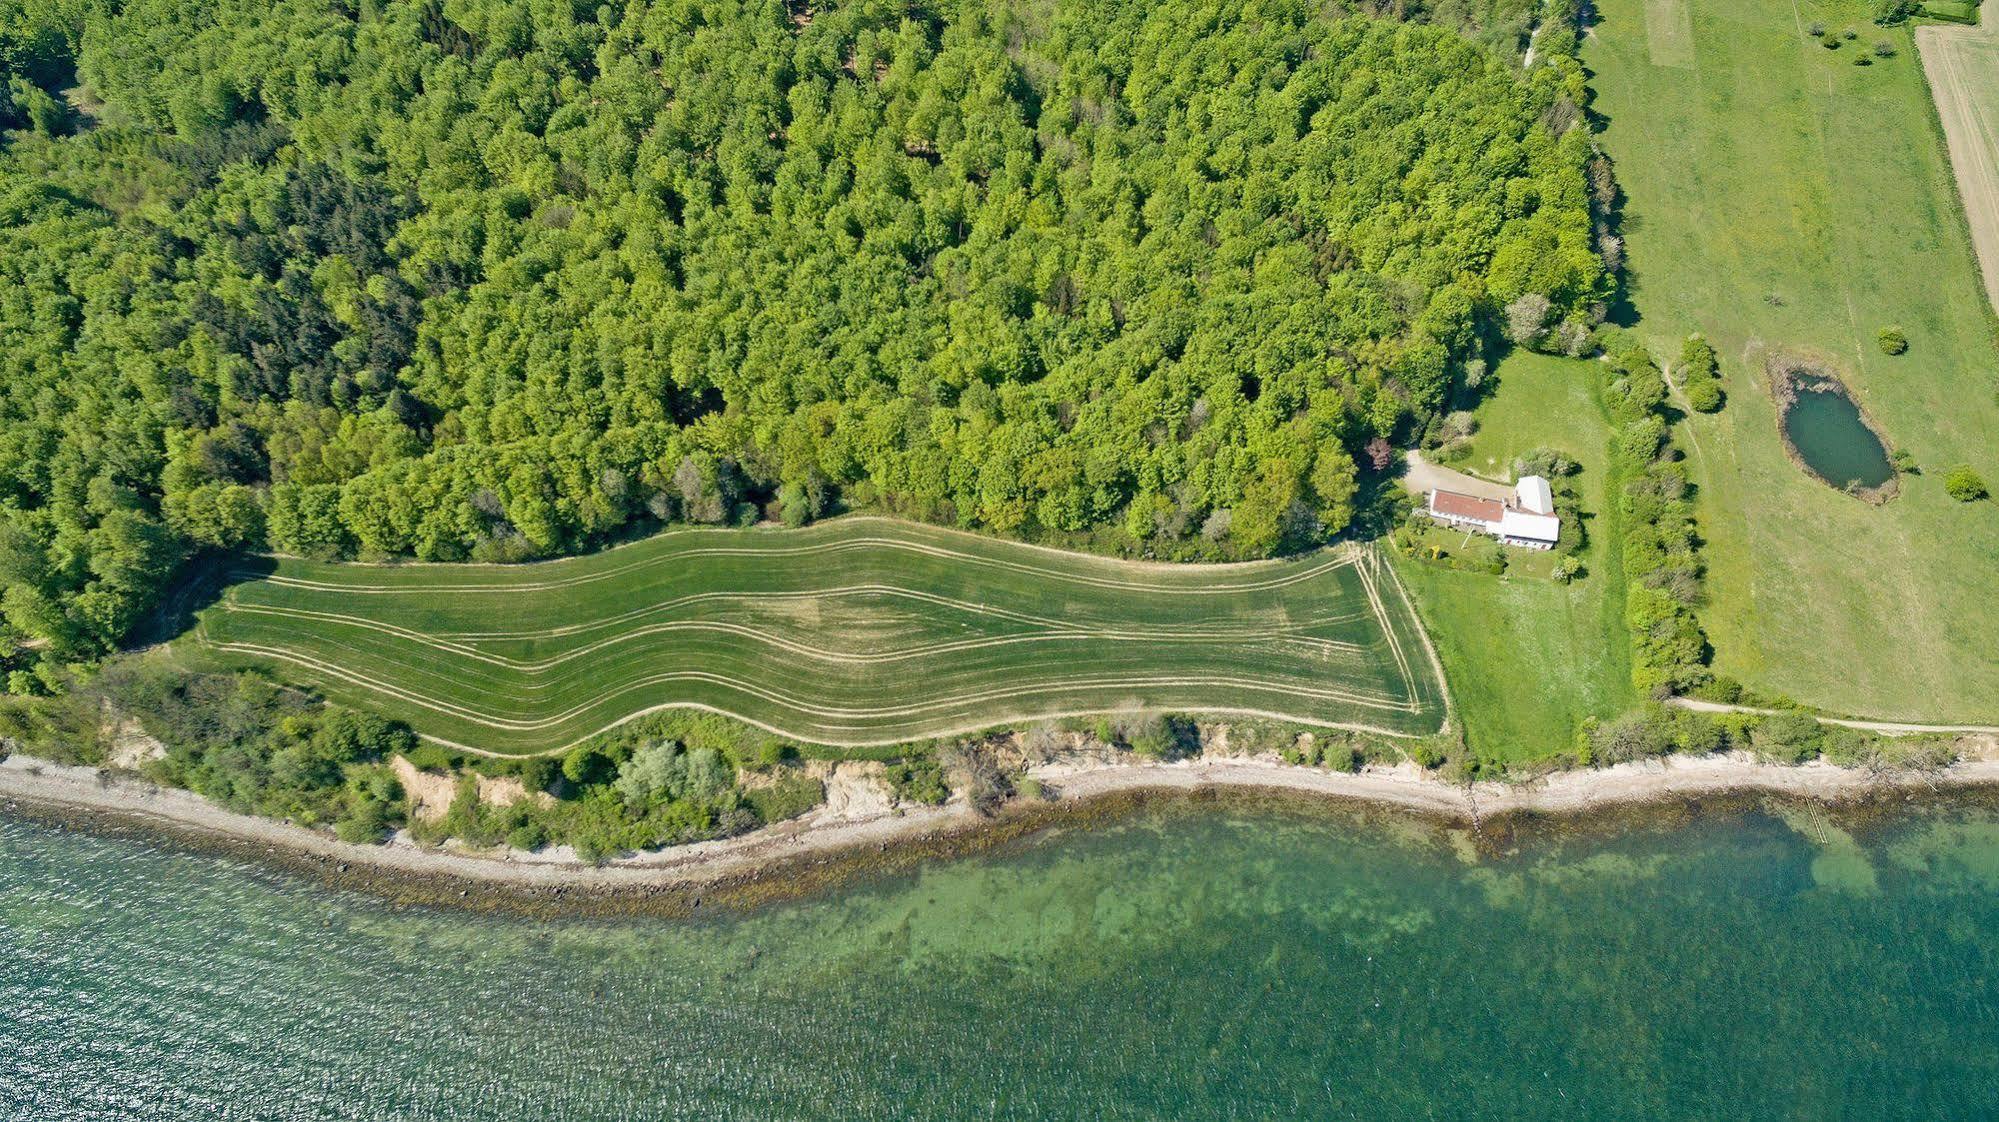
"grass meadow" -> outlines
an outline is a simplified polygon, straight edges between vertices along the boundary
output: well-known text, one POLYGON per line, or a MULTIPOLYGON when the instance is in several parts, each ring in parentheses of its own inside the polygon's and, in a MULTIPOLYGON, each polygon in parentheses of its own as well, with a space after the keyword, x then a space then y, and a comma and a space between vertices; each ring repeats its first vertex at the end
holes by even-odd
POLYGON ((913 740, 1038 719, 1137 709, 1265 715, 1291 722, 1425 736, 1442 726, 1446 708, 1427 643, 1396 578, 1372 548, 1346 547, 1283 561, 1223 566, 1159 565, 1105 560, 878 518, 844 518, 799 531, 681 529, 598 555, 526 566, 326 564, 286 559, 228 582, 179 647, 204 660, 265 666, 343 700, 406 720, 421 734, 459 748, 519 754, 556 751, 640 714, 679 706, 722 712, 806 743, 855 747, 913 740))
POLYGON ((1586 577, 1566 586, 1540 575, 1546 555, 1510 550, 1508 573, 1502 576, 1451 570, 1403 557, 1396 562, 1443 659, 1456 707, 1473 754, 1487 760, 1525 764, 1567 749, 1582 719, 1613 716, 1636 704, 1630 684, 1630 645, 1622 623, 1624 594, 1609 519, 1614 512, 1604 471, 1609 428, 1594 390, 1596 371, 1587 363, 1516 351, 1495 369, 1496 387, 1475 410, 1480 425, 1466 457, 1452 465, 1493 479, 1509 480, 1514 459, 1542 446, 1563 451, 1583 467, 1576 481, 1582 496, 1589 542, 1580 557, 1587 569, 1586 577))
POLYGON ((1716 649, 1715 667, 1757 689, 1835 711, 1888 718, 1969 721, 1999 717, 1999 502, 1959 504, 1942 493, 1944 470, 1961 462, 1999 480, 1999 349, 1928 91, 1907 30, 1873 27, 1870 6, 1785 0, 1602 0, 1584 52, 1622 190, 1636 331, 1667 359, 1687 332, 1704 331, 1720 351, 1729 404, 1718 416, 1690 418, 1682 434, 1701 491, 1699 509, 1711 572, 1704 621, 1716 649), (1833 364, 1894 446, 1912 453, 1923 474, 1902 479, 1901 496, 1877 508, 1814 481, 1785 458, 1763 360, 1775 351, 1804 352, 1833 364), (1907 332, 1908 353, 1889 357, 1876 344, 1876 332, 1891 325, 1907 332), (1807 33, 1817 21, 1836 39, 1850 26, 1858 38, 1828 50, 1807 33), (1889 43, 1894 57, 1872 57, 1875 42, 1889 43))

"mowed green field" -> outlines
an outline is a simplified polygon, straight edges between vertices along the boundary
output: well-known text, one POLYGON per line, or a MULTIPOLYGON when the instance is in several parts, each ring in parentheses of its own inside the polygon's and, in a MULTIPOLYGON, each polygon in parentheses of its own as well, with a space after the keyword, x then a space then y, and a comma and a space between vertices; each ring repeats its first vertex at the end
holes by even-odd
POLYGON ((1837 712, 1934 721, 1992 720, 1999 704, 1999 503, 1958 504, 1945 497, 1940 480, 1948 466, 1969 462, 1989 480, 1999 479, 1999 351, 1927 90, 1907 30, 1874 28, 1869 5, 1782 0, 1604 0, 1584 51, 1621 187, 1638 331, 1668 360, 1686 332, 1704 331, 1720 351, 1729 403, 1720 415, 1690 418, 1680 437, 1694 468, 1710 572, 1704 621, 1716 649, 1715 668, 1754 687, 1837 712), (1910 451, 1922 468, 1885 507, 1874 508, 1812 480, 1785 458, 1763 361, 1773 350, 1806 351, 1834 364, 1894 445, 1910 451), (1805 33, 1814 20, 1859 39, 1828 51, 1805 33), (1874 336, 1890 324, 1907 331, 1908 354, 1883 355, 1874 336), (1877 40, 1889 42, 1897 56, 1853 65, 1877 40))
POLYGON ((424 736, 461 748, 514 754, 556 751, 640 714, 679 706, 719 711, 802 741, 846 747, 893 743, 1039 719, 1135 709, 1266 715, 1305 724, 1424 736, 1442 727, 1447 709, 1434 658, 1395 577, 1371 549, 1350 547, 1279 562, 1207 567, 1116 562, 877 518, 846 518, 799 531, 682 529, 599 555, 526 566, 427 565, 373 566, 282 560, 271 573, 235 581, 203 612, 186 644, 210 658, 261 665, 341 700, 406 720, 424 736))
POLYGON ((1611 718, 1637 704, 1630 680, 1630 641, 1623 624, 1624 599, 1605 463, 1610 430, 1592 388, 1598 375, 1592 363, 1519 351, 1508 356, 1495 371, 1497 387, 1475 411, 1480 424, 1467 458, 1456 466, 1496 479, 1510 479, 1514 459, 1537 448, 1559 449, 1582 466, 1575 483, 1582 497, 1588 541, 1580 556, 1588 575, 1566 586, 1545 577, 1549 555, 1514 550, 1505 577, 1449 570, 1412 559, 1398 561, 1397 568, 1415 597, 1452 683, 1452 699, 1472 752, 1480 758, 1516 764, 1533 762, 1570 749, 1578 725, 1587 717, 1611 718))

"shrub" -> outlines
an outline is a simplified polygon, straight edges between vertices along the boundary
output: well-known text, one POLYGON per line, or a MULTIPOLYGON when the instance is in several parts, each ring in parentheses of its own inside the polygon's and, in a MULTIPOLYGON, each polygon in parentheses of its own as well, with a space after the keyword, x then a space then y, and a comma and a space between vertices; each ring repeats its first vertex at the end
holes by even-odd
POLYGON ((885 769, 884 777, 900 800, 929 805, 940 805, 948 799, 950 792, 941 764, 934 757, 919 757, 896 762, 885 769))
POLYGON ((547 828, 540 820, 530 819, 514 827, 507 833, 506 842, 512 848, 529 852, 539 851, 549 843, 549 833, 547 828))
POLYGON ((1814 38, 1824 38, 1827 30, 1822 22, 1815 21, 1808 26, 1807 33, 1814 38))
POLYGON ((1565 453, 1558 450, 1542 447, 1523 454, 1515 460, 1514 467, 1517 475, 1540 475, 1552 481, 1576 474, 1580 470, 1578 464, 1565 453))
POLYGON ((608 778, 612 769, 612 762, 595 746, 583 745, 573 749, 564 756, 561 766, 562 776, 573 785, 585 786, 601 782, 608 778))
POLYGON ((1960 502, 1972 502, 1985 498, 1988 494, 1988 489, 1983 479, 1968 465, 1958 465, 1950 470, 1945 477, 1944 482, 1945 491, 1952 498, 1960 502))
POLYGON ((1827 50, 1837 50, 1840 44, 1840 40, 1836 37, 1829 35, 1824 35, 1819 40, 1820 44, 1827 50))
POLYGON ((1591 761, 1601 764, 1618 764, 1661 756, 1672 750, 1671 719, 1663 710, 1654 709, 1627 714, 1597 727, 1588 734, 1591 761))
POLYGON ((1892 44, 1886 41, 1879 41, 1872 46, 1873 55, 1882 59, 1889 59, 1896 56, 1897 50, 1892 44))
POLYGON ((1919 466, 1912 453, 1905 449, 1896 449, 1890 456, 1891 461, 1896 470, 1903 474, 1917 475, 1921 474, 1919 466))
POLYGON ((1672 733, 1673 748, 1677 752, 1690 755, 1709 755, 1722 750, 1728 744, 1728 737, 1721 724, 1708 714, 1691 711, 1679 711, 1675 717, 1672 733))
POLYGON ((705 747, 687 750, 679 743, 669 740, 653 740, 641 745, 619 769, 613 787, 632 809, 640 810, 666 802, 710 799, 732 786, 735 780, 734 768, 713 748, 705 747))
POLYGON ((1679 361, 1680 368, 1690 375, 1715 376, 1718 372, 1718 359, 1712 346, 1699 332, 1688 336, 1682 344, 1679 361))
POLYGON ((1553 306, 1547 297, 1536 293, 1528 293, 1517 298, 1505 307, 1507 337, 1511 342, 1524 347, 1532 346, 1545 335, 1553 306))
POLYGON ((516 772, 525 790, 531 794, 546 791, 556 780, 560 773, 560 765, 555 758, 547 756, 521 758, 516 765, 516 772))
POLYGON ((1874 21, 1877 25, 1886 26, 1902 23, 1919 12, 1922 8, 1918 0, 1879 0, 1876 6, 1874 21))
POLYGON ((1695 411, 1703 413, 1714 413, 1722 407, 1725 397, 1718 379, 1711 377, 1691 381, 1686 388, 1686 394, 1690 405, 1695 411))
POLYGON ((1847 41, 1855 41, 1858 37, 1858 31, 1851 27, 1847 27, 1841 31, 1841 38, 1847 41))
POLYGON ((1820 754, 1824 736, 1823 727, 1810 715, 1801 711, 1767 716, 1752 729, 1750 737, 1751 748, 1759 756, 1772 762, 1787 764, 1800 764, 1820 754))

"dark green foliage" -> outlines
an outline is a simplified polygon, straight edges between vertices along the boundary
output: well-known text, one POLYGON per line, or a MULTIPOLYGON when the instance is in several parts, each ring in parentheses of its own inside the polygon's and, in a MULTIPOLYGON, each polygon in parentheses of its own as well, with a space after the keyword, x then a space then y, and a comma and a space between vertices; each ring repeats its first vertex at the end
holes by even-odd
POLYGON ((545 792, 551 788, 561 773, 560 764, 555 758, 547 756, 519 758, 516 762, 516 772, 525 790, 531 793, 545 792))
POLYGON ((1110 722, 1110 742, 1140 755, 1155 759, 1169 759, 1197 753, 1200 747, 1199 729, 1192 719, 1181 715, 1143 712, 1118 713, 1110 722))
POLYGON ((948 799, 950 792, 941 764, 932 757, 916 757, 898 761, 887 766, 884 777, 898 798, 906 801, 930 805, 940 805, 948 799))
POLYGON ((469 758, 456 751, 431 742, 420 742, 402 753, 409 762, 420 770, 438 772, 456 770, 469 765, 469 758))
POLYGON ((703 1, 617 6, 298 0, 277 5, 3 0, 0 45, 8 124, 60 134, 49 94, 78 79, 107 104, 100 124, 62 137, 15 131, 0 146, 0 521, 6 525, 0 671, 21 688, 48 689, 32 667, 99 657, 145 614, 191 546, 506 561, 568 552, 657 519, 734 524, 766 511, 795 525, 852 506, 1158 556, 1252 556, 1324 541, 1352 518, 1356 449, 1422 429, 1513 302, 1531 295, 1549 339, 1573 340, 1609 288, 1593 241, 1573 6, 1490 0, 1411 8, 1458 31, 1349 17, 1303 0, 1076 0, 1043 10, 934 0, 797 9, 703 1), (1517 59, 1535 25, 1535 66, 1517 59))

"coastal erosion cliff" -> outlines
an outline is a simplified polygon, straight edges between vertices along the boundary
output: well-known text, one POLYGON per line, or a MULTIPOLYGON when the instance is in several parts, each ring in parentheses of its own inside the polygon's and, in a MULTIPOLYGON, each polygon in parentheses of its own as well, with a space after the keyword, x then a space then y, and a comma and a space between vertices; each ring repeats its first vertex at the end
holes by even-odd
POLYGON ((1411 812, 1471 826, 1509 815, 1568 816, 1622 806, 1754 792, 1833 802, 1999 784, 1999 742, 1990 736, 1965 738, 1960 762, 1940 771, 1880 771, 1816 762, 1793 766, 1764 763, 1745 753, 1665 759, 1556 773, 1526 782, 1453 785, 1412 764, 1369 767, 1350 773, 1284 763, 1274 757, 1204 755, 1171 763, 1067 754, 1029 770, 1042 795, 984 815, 960 794, 941 806, 898 805, 864 765, 832 771, 827 804, 803 816, 738 836, 586 864, 562 848, 535 852, 421 846, 402 834, 381 845, 349 845, 324 832, 228 811, 188 791, 159 786, 126 772, 54 764, 19 755, 0 761, 0 810, 134 824, 212 848, 263 853, 331 874, 418 878, 470 888, 509 888, 552 895, 667 894, 686 907, 700 907, 703 892, 792 879, 806 881, 851 857, 907 850, 916 857, 974 848, 978 835, 1016 835, 1054 823, 1061 809, 1153 793, 1263 792, 1354 802, 1411 812))

